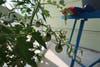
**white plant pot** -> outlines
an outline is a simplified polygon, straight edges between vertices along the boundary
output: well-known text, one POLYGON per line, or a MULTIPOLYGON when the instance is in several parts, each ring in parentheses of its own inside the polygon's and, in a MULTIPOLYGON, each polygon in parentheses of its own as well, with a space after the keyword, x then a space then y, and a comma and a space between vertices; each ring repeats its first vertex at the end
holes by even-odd
POLYGON ((100 10, 100 0, 82 0, 82 2, 83 6, 87 4, 91 5, 95 10, 100 10))

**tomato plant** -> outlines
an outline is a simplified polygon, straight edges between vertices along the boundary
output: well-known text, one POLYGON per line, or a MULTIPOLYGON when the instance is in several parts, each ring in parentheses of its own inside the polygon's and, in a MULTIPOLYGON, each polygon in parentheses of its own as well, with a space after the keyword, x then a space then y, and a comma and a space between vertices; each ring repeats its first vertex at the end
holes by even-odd
MULTIPOLYGON (((0 13, 0 66, 2 67, 5 63, 9 66, 13 67, 17 66, 18 67, 23 67, 27 64, 31 65, 33 67, 37 67, 37 61, 41 61, 42 57, 43 59, 43 54, 41 52, 45 49, 47 49, 46 42, 51 41, 53 35, 55 37, 56 41, 56 45, 55 50, 59 53, 63 50, 63 46, 62 43, 67 45, 66 34, 63 33, 62 30, 58 31, 54 31, 51 27, 50 25, 47 25, 43 22, 47 22, 47 20, 46 18, 50 16, 50 15, 49 11, 43 6, 47 6, 49 4, 56 6, 59 8, 61 8, 60 4, 61 5, 64 5, 64 0, 60 0, 58 4, 55 0, 11 0, 14 6, 11 10, 10 9, 7 16, 1 14, 3 13, 0 13), (43 27, 42 32, 36 28, 40 28, 43 27), (14 11, 19 11, 19 13, 18 13, 14 11), (42 18, 40 16, 41 14, 42 18)), ((0 5, 3 6, 1 5, 5 4, 6 0, 0 0, 0 5)))

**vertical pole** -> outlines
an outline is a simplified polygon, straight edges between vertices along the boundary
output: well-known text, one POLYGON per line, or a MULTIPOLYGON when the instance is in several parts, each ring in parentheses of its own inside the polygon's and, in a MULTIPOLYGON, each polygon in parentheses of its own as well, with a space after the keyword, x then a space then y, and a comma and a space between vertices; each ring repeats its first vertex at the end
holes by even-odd
POLYGON ((78 19, 75 19, 73 27, 71 33, 69 41, 69 45, 70 44, 72 39, 75 28, 77 20, 78 19))
POLYGON ((74 67, 74 65, 76 58, 77 53, 80 41, 80 40, 82 33, 85 21, 85 19, 83 20, 81 20, 79 29, 77 37, 76 42, 74 46, 74 57, 72 58, 70 67, 74 67))

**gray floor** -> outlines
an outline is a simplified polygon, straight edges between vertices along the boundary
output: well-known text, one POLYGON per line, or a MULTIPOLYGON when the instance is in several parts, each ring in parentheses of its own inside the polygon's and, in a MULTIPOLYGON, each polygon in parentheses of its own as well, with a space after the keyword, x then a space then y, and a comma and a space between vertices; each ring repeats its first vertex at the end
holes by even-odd
MULTIPOLYGON (((70 63, 71 59, 67 56, 66 52, 66 48, 65 46, 63 52, 59 53, 56 53, 54 49, 54 44, 52 43, 48 43, 50 44, 49 49, 46 53, 45 56, 44 60, 40 63, 39 63, 38 67, 69 67, 70 65, 70 63)), ((81 57, 82 63, 86 65, 86 67, 88 67, 88 65, 89 65, 93 62, 99 58, 100 58, 100 52, 97 52, 85 49, 82 48, 83 52, 83 55, 78 55, 81 57)), ((75 62, 75 66, 73 67, 82 67, 76 63, 75 62)), ((100 67, 100 63, 99 63, 94 66, 95 67, 100 67)))

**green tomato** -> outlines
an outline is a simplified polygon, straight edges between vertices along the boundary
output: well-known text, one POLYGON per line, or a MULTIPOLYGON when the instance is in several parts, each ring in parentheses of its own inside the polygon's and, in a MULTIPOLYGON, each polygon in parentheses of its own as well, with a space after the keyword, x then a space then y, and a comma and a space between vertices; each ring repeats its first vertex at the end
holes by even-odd
POLYGON ((48 32, 44 38, 44 41, 47 42, 51 40, 51 34, 49 33, 48 32))
POLYGON ((63 50, 62 46, 60 45, 62 44, 57 44, 55 47, 55 51, 58 53, 62 52, 63 50))
POLYGON ((41 22, 37 21, 36 23, 36 27, 40 27, 41 26, 41 22))

